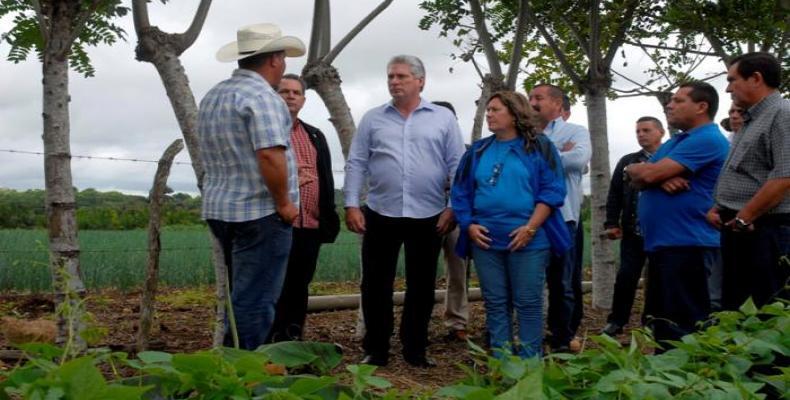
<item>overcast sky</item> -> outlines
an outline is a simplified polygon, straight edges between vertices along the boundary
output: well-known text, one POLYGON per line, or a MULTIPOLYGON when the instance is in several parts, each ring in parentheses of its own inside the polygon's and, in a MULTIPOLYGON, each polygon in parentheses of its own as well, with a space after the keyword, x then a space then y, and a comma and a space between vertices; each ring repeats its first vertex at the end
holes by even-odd
MULTIPOLYGON (((134 59, 135 36, 130 15, 118 23, 127 31, 127 40, 116 45, 88 49, 97 73, 92 79, 71 73, 71 147, 74 155, 158 160, 165 148, 181 135, 160 79, 152 64, 139 62, 134 59)), ((388 100, 385 65, 392 55, 404 53, 416 55, 424 61, 427 71, 426 87, 423 94, 426 99, 451 101, 456 107, 462 131, 471 132, 475 101, 479 93, 479 78, 471 65, 451 60, 449 56, 454 49, 449 39, 439 37, 437 30, 423 31, 416 27, 423 13, 418 7, 419 0, 397 0, 348 45, 334 63, 343 81, 342 88, 357 123, 366 110, 388 100)), ((44 187, 43 158, 37 155, 9 153, 2 150, 42 151, 41 88, 41 65, 34 56, 22 64, 0 61, 0 166, 0 187, 23 189, 44 187)), ((200 37, 181 57, 198 102, 213 85, 229 76, 235 65, 215 62, 215 53, 222 45, 235 40, 236 28, 252 23, 273 22, 281 26, 283 33, 299 37, 308 44, 313 1, 293 0, 286 2, 252 0, 214 1, 200 37)), ((157 164, 76 159, 72 161, 74 185, 81 189, 117 190, 133 193, 146 193, 151 185, 157 164)), ((629 98, 608 102, 609 146, 612 166, 622 155, 639 149, 633 132, 635 119, 646 114, 664 118, 658 103, 654 98, 629 98)), ((164 5, 152 1, 150 11, 151 23, 169 32, 181 32, 188 26, 198 1, 179 0, 164 5)), ((338 0, 332 3, 332 39, 334 44, 379 2, 338 0)), ((315 92, 308 91, 306 105, 299 117, 323 129, 333 153, 333 169, 342 172, 343 163, 339 145, 325 108, 315 92)), ((174 165, 168 184, 176 191, 195 193, 197 189, 191 166, 174 165)), ((634 77, 649 65, 647 58, 629 50, 629 65, 625 72, 634 77)), ((731 100, 723 91, 724 78, 712 82, 720 90, 721 102, 716 121, 725 116, 731 100)), ((587 115, 580 102, 572 108, 571 122, 587 125, 587 115)), ((299 73, 306 60, 302 58, 288 58, 288 71, 299 73)), ((710 61, 700 72, 722 69, 721 63, 710 61)), ((10 18, 0 19, 0 34, 10 30, 10 18)), ((6 43, 0 43, 0 53, 4 59, 10 49, 6 43)), ((185 149, 175 161, 190 162, 185 149)), ((342 173, 337 173, 338 185, 342 184, 342 173)))

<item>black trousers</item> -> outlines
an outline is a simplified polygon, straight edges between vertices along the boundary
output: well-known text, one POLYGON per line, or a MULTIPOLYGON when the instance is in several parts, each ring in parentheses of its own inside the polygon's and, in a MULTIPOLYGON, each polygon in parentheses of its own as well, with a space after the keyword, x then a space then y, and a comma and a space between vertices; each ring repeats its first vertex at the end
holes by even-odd
POLYGON ((289 257, 285 279, 280 297, 277 303, 274 324, 268 342, 276 342, 302 339, 307 309, 309 285, 313 278, 316 269, 321 243, 318 229, 294 228, 292 245, 289 257))
POLYGON ((548 308, 547 325, 551 334, 550 345, 554 347, 568 346, 576 332, 583 312, 581 281, 581 271, 576 261, 576 249, 577 243, 576 239, 578 231, 576 222, 571 221, 566 223, 574 244, 574 246, 561 256, 552 255, 550 264, 547 270, 548 298, 548 308))
POLYGON ((678 340, 683 336, 695 331, 697 322, 705 320, 711 312, 711 306, 708 282, 710 272, 719 261, 719 248, 688 246, 690 247, 668 247, 648 252, 648 275, 645 310, 647 325, 652 328, 656 341, 678 340))
MULTIPOLYGON (((777 298, 790 299, 790 294, 786 288, 790 275, 790 266, 787 259, 784 264, 781 258, 790 256, 790 213, 778 216, 765 216, 754 222, 755 230, 751 232, 737 232, 727 229, 722 230, 721 239, 723 262, 723 308, 727 310, 737 310, 750 296, 758 307, 770 302, 777 298)), ((727 220, 735 216, 722 213, 722 219, 727 220)))
POLYGON ((584 311, 583 290, 582 290, 584 251, 584 231, 583 222, 580 217, 580 220, 577 224, 577 229, 574 242, 574 248, 575 252, 574 257, 574 263, 575 267, 573 271, 572 282, 574 297, 574 307, 570 322, 572 335, 576 334, 583 318, 584 311))
POLYGON ((620 243, 620 267, 617 274, 614 289, 612 306, 612 310, 607 319, 607 322, 616 324, 620 326, 626 325, 629 319, 640 277, 647 257, 644 248, 644 242, 642 237, 632 233, 624 233, 620 243))
POLYGON ((405 248, 406 291, 400 326, 400 339, 403 346, 403 355, 416 356, 424 355, 428 344, 428 327, 434 303, 434 295, 438 256, 441 245, 441 236, 436 233, 437 216, 421 219, 385 217, 365 207, 366 229, 362 245, 362 268, 363 272, 361 291, 366 332, 363 342, 365 352, 380 358, 387 359, 394 326, 394 320, 392 296, 398 258, 401 246, 405 248))

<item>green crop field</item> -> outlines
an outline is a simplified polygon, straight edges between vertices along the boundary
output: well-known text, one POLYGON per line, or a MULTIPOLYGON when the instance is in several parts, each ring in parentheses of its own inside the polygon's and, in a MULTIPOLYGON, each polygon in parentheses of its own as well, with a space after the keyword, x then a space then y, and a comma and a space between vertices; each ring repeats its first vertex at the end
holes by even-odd
MULTIPOLYGON (((121 231, 85 230, 79 231, 81 250, 81 264, 84 281, 88 288, 103 288, 108 287, 129 290, 140 286, 143 280, 147 259, 147 232, 142 229, 121 231)), ((0 230, 0 291, 14 290, 23 291, 46 291, 50 289, 50 277, 48 267, 47 236, 44 230, 7 230, 0 230)), ((181 228, 165 228, 161 241, 163 249, 160 256, 160 280, 163 285, 175 287, 196 286, 213 284, 214 278, 209 239, 206 229, 201 227, 185 227, 181 228)), ((359 280, 359 239, 355 234, 342 230, 335 244, 323 245, 320 256, 315 281, 333 282, 359 280)), ((585 237, 585 265, 589 265, 589 229, 585 237)), ((402 277, 403 269, 401 255, 398 274, 402 277)), ((439 276, 443 275, 443 262, 439 261, 439 276)))

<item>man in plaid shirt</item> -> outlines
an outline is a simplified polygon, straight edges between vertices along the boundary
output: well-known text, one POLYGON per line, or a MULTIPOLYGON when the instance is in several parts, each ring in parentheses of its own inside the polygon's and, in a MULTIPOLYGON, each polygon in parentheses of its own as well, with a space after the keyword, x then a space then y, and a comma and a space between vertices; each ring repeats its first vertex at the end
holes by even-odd
POLYGON ((790 102, 782 97, 778 89, 781 83, 781 69, 778 60, 769 53, 748 53, 735 58, 731 63, 727 73, 728 88, 734 104, 742 108, 744 125, 732 140, 732 148, 718 180, 715 195, 715 204, 708 213, 708 221, 721 230, 721 246, 723 258, 723 305, 725 309, 736 309, 751 296, 758 307, 777 298, 789 299, 787 287, 790 270, 787 257, 790 252, 790 151, 790 102))
MULTIPOLYGON (((214 86, 201 101, 198 118, 198 131, 203 165, 205 169, 202 215, 223 247, 231 291, 231 299, 240 348, 254 349, 263 344, 271 328, 275 312, 275 304, 281 293, 289 250, 291 245, 292 223, 298 214, 298 195, 297 172, 289 136, 291 120, 286 104, 273 88, 279 84, 285 69, 285 58, 304 55, 304 44, 296 37, 282 36, 278 27, 272 24, 259 24, 241 28, 237 33, 238 40, 223 47, 216 55, 220 62, 238 61, 238 67, 230 78, 214 86)), ((225 346, 234 345, 232 335, 226 329, 225 346)))

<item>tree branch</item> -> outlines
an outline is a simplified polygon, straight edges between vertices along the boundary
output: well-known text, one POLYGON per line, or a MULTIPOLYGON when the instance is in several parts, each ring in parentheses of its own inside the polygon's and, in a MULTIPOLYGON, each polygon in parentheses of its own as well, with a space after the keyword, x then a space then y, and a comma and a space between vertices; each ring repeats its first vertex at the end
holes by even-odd
POLYGON ((579 31, 567 18, 565 14, 559 13, 560 19, 568 28, 571 34, 576 40, 581 48, 585 53, 588 59, 592 58, 590 52, 590 45, 581 35, 579 31))
POLYGON ((330 64, 350 41, 376 17, 391 4, 393 0, 384 0, 349 32, 341 41, 337 43, 333 49, 324 57, 324 61, 328 64, 330 64))
POLYGON ((591 71, 599 71, 599 65, 601 61, 600 44, 601 29, 600 26, 600 0, 592 0, 590 7, 590 21, 589 48, 587 51, 591 71))
POLYGON ((329 13, 328 0, 315 0, 309 45, 307 63, 309 64, 324 56, 326 54, 321 52, 321 45, 324 40, 323 35, 323 24, 330 24, 329 13))
POLYGON ((72 26, 73 30, 68 42, 69 47, 68 51, 70 48, 77 39, 86 25, 89 20, 94 14, 98 8, 98 7, 102 0, 94 0, 84 10, 80 4, 80 10, 75 19, 75 22, 72 26))
POLYGON ((199 35, 202 29, 210 7, 212 0, 201 0, 192 22, 189 27, 184 33, 180 35, 180 42, 177 54, 180 54, 192 45, 199 35))
POLYGON ((628 31, 632 25, 636 8, 639 4, 639 1, 633 0, 625 2, 625 10, 624 15, 615 35, 610 43, 609 47, 603 61, 604 65, 610 66, 617 51, 622 45, 628 31))
POLYGON ((31 4, 34 10, 38 24, 40 30, 46 46, 46 42, 49 35, 49 30, 46 23, 39 0, 31 0, 31 4))
POLYGON ((150 28, 150 23, 147 5, 148 1, 146 0, 133 0, 132 5, 134 28, 138 35, 145 29, 150 28))
POLYGON ((489 33, 485 23, 485 17, 479 0, 469 0, 470 8, 478 38, 489 67, 490 74, 501 79, 502 73, 499 61, 489 33))
POLYGON ((578 73, 574 69, 566 55, 559 47, 547 30, 545 26, 539 21, 532 11, 527 2, 525 5, 527 15, 531 23, 536 27, 552 50, 559 61, 561 67, 578 88, 582 86, 582 79, 578 73))
POLYGON ((653 49, 673 51, 689 53, 690 54, 696 54, 706 56, 720 56, 719 54, 711 52, 706 52, 677 47, 667 46, 663 46, 647 44, 639 42, 624 40, 623 44, 639 47, 651 48, 653 49))
POLYGON ((522 49, 524 39, 527 33, 527 8, 525 4, 527 0, 521 0, 519 3, 519 9, 516 26, 515 35, 513 41, 513 49, 511 52, 511 56, 505 81, 506 87, 510 90, 515 90, 515 86, 520 68, 519 68, 523 54, 522 49))

